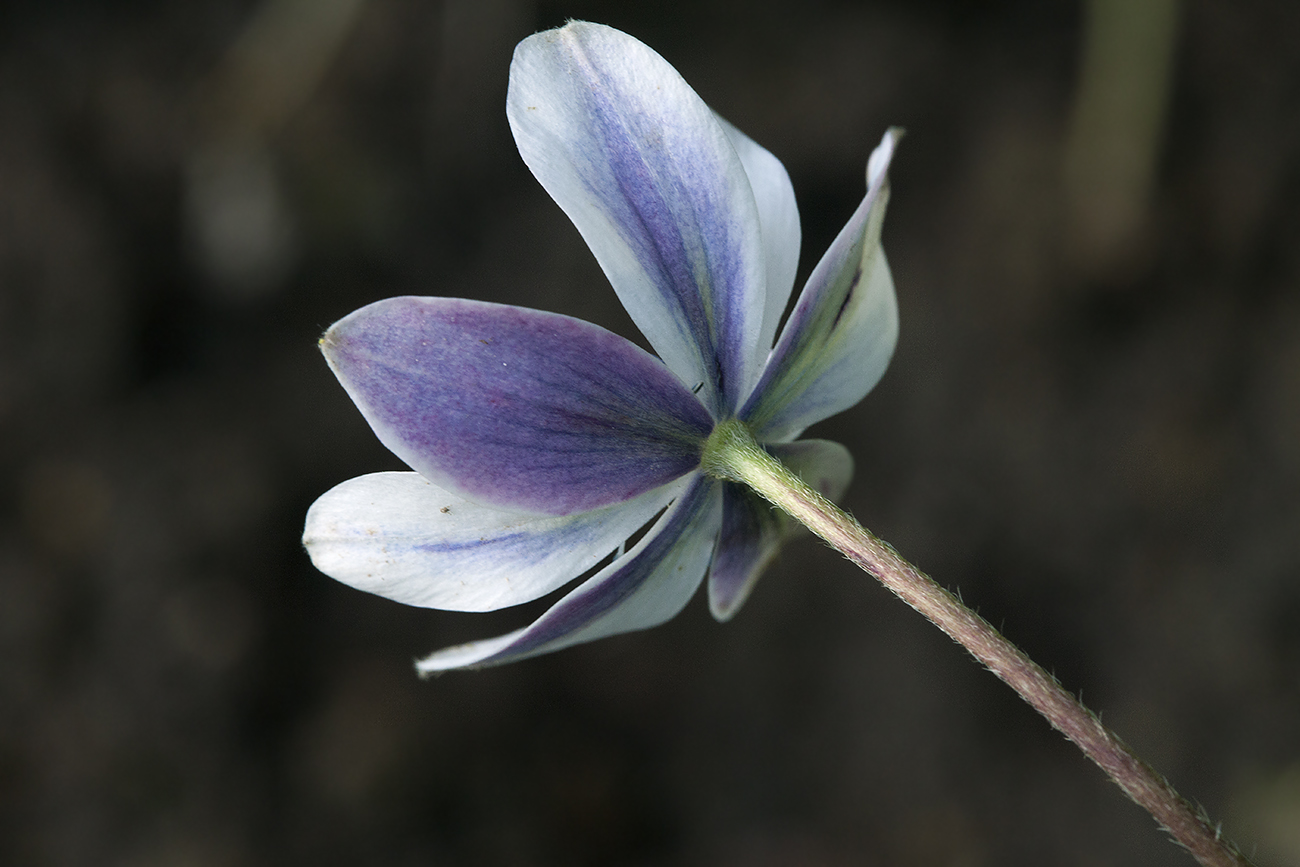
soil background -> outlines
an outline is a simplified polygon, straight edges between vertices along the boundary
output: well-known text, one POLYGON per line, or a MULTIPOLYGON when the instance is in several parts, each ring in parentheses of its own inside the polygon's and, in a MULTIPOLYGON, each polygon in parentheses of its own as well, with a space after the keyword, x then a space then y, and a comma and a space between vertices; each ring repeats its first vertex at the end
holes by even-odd
POLYGON ((315 349, 324 327, 364 303, 399 294, 459 295, 569 313, 636 336, 579 236, 518 159, 503 112, 509 57, 519 39, 573 17, 606 22, 636 35, 671 60, 711 105, 786 162, 805 227, 801 281, 862 196, 865 160, 887 125, 906 126, 884 235, 898 290, 903 330, 891 370, 867 400, 812 432, 848 444, 858 463, 847 505, 863 521, 1017 640, 1265 865, 1300 865, 1300 3, 1214 0, 1132 3, 1133 20, 1071 2, 529 2, 525 0, 55 2, 0 6, 0 862, 16 865, 773 865, 1185 865, 1191 860, 1046 724, 938 632, 830 551, 808 540, 789 546, 732 623, 715 624, 702 597, 666 626, 498 669, 419 681, 410 660, 439 647, 520 627, 539 607, 473 616, 407 608, 339 585, 313 570, 299 542, 304 511, 320 493, 355 474, 402 467, 374 438, 315 349))

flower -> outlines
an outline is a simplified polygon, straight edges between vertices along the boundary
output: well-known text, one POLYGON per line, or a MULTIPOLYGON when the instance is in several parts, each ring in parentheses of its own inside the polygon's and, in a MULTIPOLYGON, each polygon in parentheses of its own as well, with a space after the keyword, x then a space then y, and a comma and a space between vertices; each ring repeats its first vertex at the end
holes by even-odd
POLYGON ((376 473, 349 480, 320 497, 308 512, 304 542, 316 567, 344 583, 408 604, 459 611, 494 610, 540 598, 616 555, 524 629, 434 653, 416 664, 420 673, 501 663, 664 622, 682 609, 707 574, 710 609, 719 621, 732 617, 793 525, 744 487, 710 477, 700 469, 701 450, 717 423, 738 418, 769 451, 830 499, 843 494, 853 471, 848 451, 834 442, 796 439, 809 425, 858 403, 883 375, 897 338, 897 311, 891 276, 878 239, 888 194, 886 172, 900 133, 890 129, 867 163, 867 194, 809 278, 774 346, 777 327, 793 287, 800 242, 799 220, 789 176, 774 156, 713 113, 667 62, 640 41, 607 26, 577 22, 524 39, 513 54, 507 103, 508 120, 525 163, 581 232, 625 307, 659 357, 591 323, 537 310, 455 298, 401 297, 370 304, 334 324, 320 341, 325 358, 379 439, 416 472, 376 473), (649 522, 649 529, 624 553, 623 544, 649 522))

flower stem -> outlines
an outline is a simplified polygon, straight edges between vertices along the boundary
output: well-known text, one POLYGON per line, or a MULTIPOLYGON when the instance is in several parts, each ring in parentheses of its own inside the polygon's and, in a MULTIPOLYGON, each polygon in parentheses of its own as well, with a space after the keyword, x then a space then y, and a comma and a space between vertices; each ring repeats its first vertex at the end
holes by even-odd
POLYGON ((744 484, 794 517, 950 636, 1016 692, 1108 774, 1132 800, 1142 807, 1205 867, 1239 867, 1250 864, 1207 818, 1176 792, 1166 779, 1143 761, 1051 675, 948 591, 899 556, 897 552, 812 488, 760 446, 743 423, 733 419, 718 424, 705 446, 701 467, 710 476, 744 484))

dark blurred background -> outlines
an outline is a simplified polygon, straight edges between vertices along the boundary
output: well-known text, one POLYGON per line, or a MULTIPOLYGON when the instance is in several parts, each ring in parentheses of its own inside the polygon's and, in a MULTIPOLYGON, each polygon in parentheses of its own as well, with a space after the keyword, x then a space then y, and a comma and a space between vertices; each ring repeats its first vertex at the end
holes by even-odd
POLYGON ((0 8, 0 862, 5 864, 224 867, 231 865, 1184 865, 1192 863, 1078 753, 946 638, 830 551, 808 540, 788 549, 732 624, 714 624, 701 597, 670 625, 500 669, 418 681, 410 660, 438 647, 522 626, 539 608, 476 616, 410 609, 345 588, 313 570, 299 543, 303 515, 315 496, 355 474, 401 467, 374 439, 318 355, 314 341, 331 321, 374 299, 406 293, 468 296, 570 313, 634 334, 580 238, 519 161, 503 115, 509 56, 518 39, 574 16, 621 26, 662 52, 713 106, 784 160, 801 201, 805 275, 862 195, 865 159, 887 125, 907 126, 885 236, 899 291, 903 331, 892 369, 867 401, 813 431, 848 444, 859 462, 849 508, 1055 671, 1264 865, 1300 864, 1300 7, 1288 0, 690 3, 500 0, 217 0, 105 3, 28 1, 0 8))

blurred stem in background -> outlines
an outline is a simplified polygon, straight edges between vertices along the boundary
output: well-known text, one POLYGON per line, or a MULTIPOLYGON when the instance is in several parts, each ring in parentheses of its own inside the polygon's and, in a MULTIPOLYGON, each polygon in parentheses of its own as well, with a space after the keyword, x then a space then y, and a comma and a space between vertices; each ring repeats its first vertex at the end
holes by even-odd
POLYGON ((1141 267, 1140 251, 1151 248, 1141 242, 1148 223, 1148 212, 1169 101, 1179 17, 1179 0, 1087 0, 1077 91, 1064 150, 1063 185, 1065 200, 1065 254, 1071 266, 1086 279, 1122 278, 1141 267))
POLYGON ((199 84, 194 100, 198 116, 198 133, 187 163, 185 185, 187 229, 192 254, 215 292, 232 300, 249 299, 275 290, 286 278, 296 256, 297 232, 292 212, 286 201, 270 140, 317 88, 359 16, 364 0, 265 0, 209 76, 199 84))

